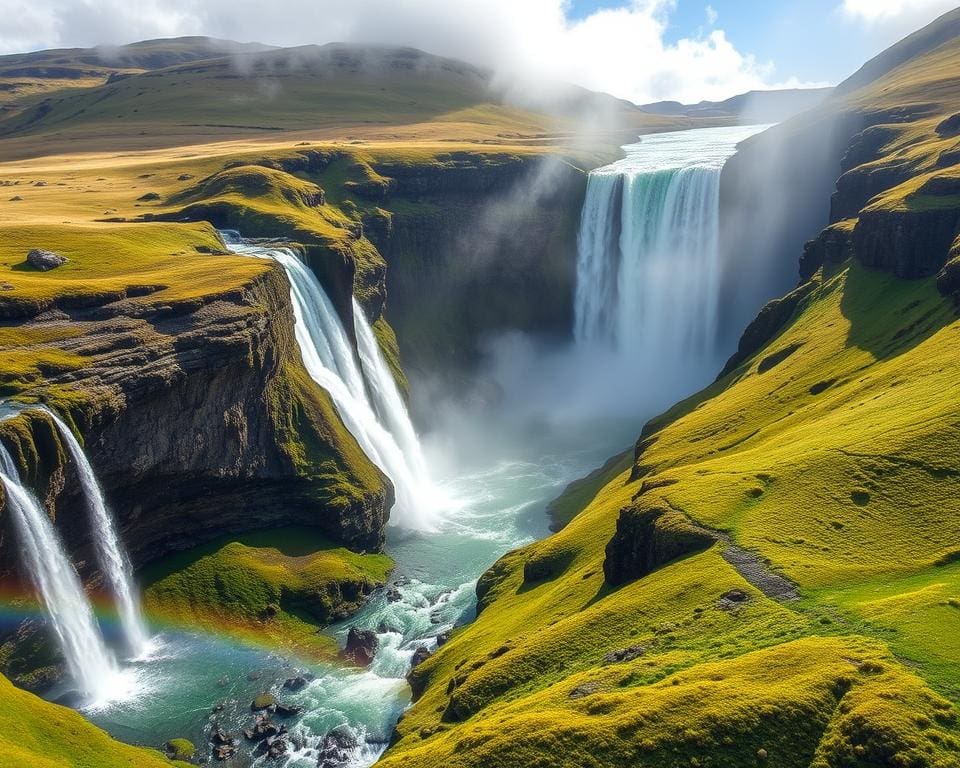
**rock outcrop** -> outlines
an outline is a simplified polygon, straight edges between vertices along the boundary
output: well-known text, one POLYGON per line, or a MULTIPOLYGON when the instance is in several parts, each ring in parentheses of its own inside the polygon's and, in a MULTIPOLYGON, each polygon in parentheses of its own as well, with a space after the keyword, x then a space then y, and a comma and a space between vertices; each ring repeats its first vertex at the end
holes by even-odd
MULTIPOLYGON (((340 421, 327 395, 305 376, 293 336, 293 314, 286 281, 281 269, 272 267, 241 290, 163 306, 126 299, 83 308, 54 309, 31 323, 40 329, 69 323, 83 332, 62 344, 90 362, 81 369, 49 376, 34 392, 42 400, 67 390, 84 394, 55 404, 77 428, 118 521, 121 534, 136 568, 167 554, 228 534, 282 525, 308 525, 320 528, 333 539, 358 549, 379 550, 392 493, 389 483, 366 459, 340 421)), ((59 512, 83 509, 71 466, 52 426, 41 416, 28 412, 0 425, 0 438, 14 455, 26 477, 47 503, 62 537, 82 567, 92 549, 86 516, 59 512)), ((17 566, 16 540, 0 507, 0 574, 9 575, 17 566)))
POLYGON ((616 532, 607 545, 603 568, 606 581, 614 586, 645 576, 674 559, 706 549, 715 543, 716 538, 694 525, 682 514, 658 505, 635 504, 621 510, 617 523, 616 532))
POLYGON ((68 262, 67 258, 54 252, 42 249, 33 249, 28 252, 27 257, 27 263, 31 266, 41 271, 48 271, 61 266, 68 262))

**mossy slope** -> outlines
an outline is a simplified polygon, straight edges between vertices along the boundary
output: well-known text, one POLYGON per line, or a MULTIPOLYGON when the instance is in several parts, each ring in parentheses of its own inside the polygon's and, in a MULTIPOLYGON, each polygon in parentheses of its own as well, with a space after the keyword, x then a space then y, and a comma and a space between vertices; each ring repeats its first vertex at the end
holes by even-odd
POLYGON ((34 768, 168 768, 172 766, 187 767, 187 763, 169 761, 161 754, 152 750, 126 745, 112 739, 105 732, 88 722, 77 712, 42 700, 33 695, 15 688, 6 678, 0 675, 0 693, 5 704, 0 710, 0 766, 11 768, 27 766, 34 768))
POLYGON ((144 606, 155 619, 220 631, 231 631, 277 647, 314 655, 333 655, 336 651, 335 641, 316 632, 316 627, 344 617, 357 610, 374 588, 385 583, 392 561, 384 555, 361 555, 329 542, 312 529, 281 529, 222 540, 180 553, 152 566, 141 574, 145 589, 144 606))

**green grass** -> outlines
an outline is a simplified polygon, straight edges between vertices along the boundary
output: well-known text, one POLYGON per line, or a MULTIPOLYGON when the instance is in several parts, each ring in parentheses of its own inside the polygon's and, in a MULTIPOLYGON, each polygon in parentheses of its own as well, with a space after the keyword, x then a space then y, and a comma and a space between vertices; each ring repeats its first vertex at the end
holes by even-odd
POLYGON ((960 758, 956 708, 941 696, 955 697, 960 678, 960 653, 949 638, 960 632, 955 565, 934 566, 951 558, 960 539, 960 383, 960 321, 929 280, 908 282, 846 263, 817 284, 781 335, 723 380, 653 421, 634 472, 622 471, 599 489, 574 488, 566 501, 594 495, 558 534, 504 557, 480 581, 482 613, 414 673, 423 696, 399 724, 400 739, 387 754, 385 766, 481 766, 496 758, 501 765, 753 765, 762 749, 777 766, 904 764, 953 766, 960 758), (782 605, 765 598, 720 557, 722 543, 615 589, 605 584, 601 565, 620 510, 629 504, 645 480, 644 502, 657 503, 724 532, 801 586, 803 601, 782 605), (627 664, 608 664, 605 653, 641 645, 642 656, 627 664), (718 599, 731 589, 743 589, 750 598, 738 608, 724 610, 718 599), (524 564, 553 563, 545 579, 526 581, 524 564))
POLYGON ((333 655, 337 650, 334 640, 317 632, 317 628, 357 610, 373 588, 384 583, 393 563, 386 555, 361 555, 334 544, 314 529, 288 528, 234 536, 176 554, 150 565, 141 575, 144 586, 144 606, 151 616, 160 620, 234 634, 276 647, 316 656, 333 655))
POLYGON ((0 294, 1 301, 43 307, 56 302, 69 301, 91 303, 124 297, 132 288, 147 294, 139 299, 149 305, 194 300, 238 289, 270 267, 265 263, 238 256, 207 255, 198 252, 197 246, 217 250, 223 249, 212 227, 204 223, 179 225, 146 223, 122 225, 70 225, 28 224, 4 227, 0 248, 0 278, 14 287, 0 294), (68 258, 68 264, 47 272, 36 271, 26 263, 27 253, 34 248, 52 250, 68 258))
POLYGON ((4 705, 0 709, 0 766, 12 768, 26 766, 34 768, 169 768, 173 765, 186 767, 186 763, 172 763, 157 751, 125 745, 110 738, 105 732, 88 722, 77 712, 45 701, 15 687, 4 677, 0 675, 0 692, 4 705))

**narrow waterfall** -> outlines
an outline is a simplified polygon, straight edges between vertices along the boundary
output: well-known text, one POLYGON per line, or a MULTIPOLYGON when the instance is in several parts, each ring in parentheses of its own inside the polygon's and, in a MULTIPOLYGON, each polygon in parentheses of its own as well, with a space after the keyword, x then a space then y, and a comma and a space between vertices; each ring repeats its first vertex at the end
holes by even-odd
POLYGON ((42 408, 57 427, 77 468, 84 496, 90 512, 94 539, 101 568, 115 598, 117 609, 128 650, 135 658, 148 650, 149 635, 141 613, 139 597, 132 575, 131 566, 117 534, 113 518, 106 506, 102 490, 91 465, 78 441, 69 428, 52 410, 42 408))
POLYGON ((364 452, 392 481, 397 497, 391 521, 406 528, 427 529, 431 527, 437 504, 418 440, 402 398, 379 348, 372 329, 360 306, 354 302, 355 331, 360 352, 360 360, 334 306, 314 273, 288 248, 263 247, 241 241, 230 233, 225 233, 225 242, 233 252, 274 260, 283 267, 288 278, 295 317, 295 335, 306 368, 312 379, 329 393, 341 418, 364 452))
POLYGON ((0 446, 0 478, 6 495, 7 505, 19 537, 25 565, 48 612, 67 664, 68 672, 83 694, 98 698, 108 694, 118 671, 116 660, 104 644, 89 601, 77 574, 66 555, 53 525, 37 499, 21 482, 16 466, 6 449, 0 446))
POLYGON ((721 350, 716 349, 718 306, 721 271, 719 251, 719 180, 724 163, 735 151, 738 143, 766 126, 750 126, 686 131, 646 136, 640 143, 623 147, 627 157, 590 173, 579 233, 575 328, 576 341, 583 345, 606 344, 644 369, 655 365, 657 374, 671 375, 699 366, 715 370, 721 350))

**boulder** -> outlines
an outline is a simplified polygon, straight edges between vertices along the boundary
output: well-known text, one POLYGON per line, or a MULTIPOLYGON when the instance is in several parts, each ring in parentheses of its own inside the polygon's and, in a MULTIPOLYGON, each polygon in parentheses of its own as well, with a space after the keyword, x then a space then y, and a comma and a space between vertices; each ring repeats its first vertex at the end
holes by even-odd
POLYGON ((223 761, 230 759, 236 752, 236 747, 232 745, 216 745, 213 750, 214 757, 218 760, 223 761))
POLYGON ((415 650, 411 660, 411 667, 416 667, 425 661, 431 656, 431 652, 426 647, 420 646, 415 650))
POLYGON ((635 645, 625 648, 616 650, 609 652, 604 655, 604 661, 609 664, 612 663, 621 663, 631 661, 645 654, 647 650, 647 646, 643 645, 635 645))
POLYGON ((187 739, 179 738, 168 740, 165 745, 165 752, 170 759, 182 761, 189 761, 194 757, 196 750, 194 744, 187 739))
POLYGON ((31 249, 27 256, 27 262, 36 269, 43 271, 48 271, 67 263, 68 259, 62 255, 43 249, 31 249))
POLYGON ((254 698, 251 704, 251 710, 255 711, 261 711, 275 708, 277 702, 276 697, 269 693, 263 693, 254 698))
POLYGON ((280 703, 278 703, 275 708, 275 714, 278 716, 287 718, 296 716, 302 713, 305 709, 301 706, 295 705, 287 705, 280 703))
POLYGON ((219 727, 215 727, 211 735, 211 742, 216 745, 226 745, 231 746, 235 744, 235 740, 233 736, 223 730, 219 727))
POLYGON ((318 768, 339 768, 350 761, 350 752, 357 744, 355 737, 345 726, 338 726, 324 737, 323 741, 319 748, 318 768))
POLYGON ((371 630, 367 630, 351 627, 349 631, 345 648, 341 654, 342 657, 364 667, 369 666, 373 659, 378 647, 378 639, 376 633, 371 630))
POLYGON ((308 676, 298 675, 291 678, 286 679, 283 684, 283 688, 290 691, 298 691, 304 688, 309 682, 308 676))
POLYGON ((611 586, 617 586, 650 573, 676 558, 704 550, 714 543, 715 539, 709 532, 694 526, 682 513, 656 506, 646 507, 636 504, 620 511, 615 534, 607 544, 603 567, 606 580, 611 586))

